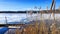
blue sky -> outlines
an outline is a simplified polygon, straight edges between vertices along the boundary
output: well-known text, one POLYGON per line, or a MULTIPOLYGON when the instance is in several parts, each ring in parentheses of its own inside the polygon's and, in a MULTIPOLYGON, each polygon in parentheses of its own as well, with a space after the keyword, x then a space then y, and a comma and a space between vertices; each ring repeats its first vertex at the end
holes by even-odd
MULTIPOLYGON (((39 6, 43 7, 40 9, 46 9, 46 6, 48 6, 49 10, 51 5, 52 0, 0 0, 0 11, 18 11, 25 10, 29 10, 34 9, 34 6, 41 7, 39 6)), ((56 0, 56 10, 60 5, 60 0, 56 0)))

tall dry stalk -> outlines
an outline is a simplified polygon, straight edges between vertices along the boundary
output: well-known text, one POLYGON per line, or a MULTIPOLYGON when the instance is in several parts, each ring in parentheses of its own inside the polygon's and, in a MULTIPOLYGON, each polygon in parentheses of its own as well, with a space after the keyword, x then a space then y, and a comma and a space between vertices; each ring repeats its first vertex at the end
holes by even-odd
POLYGON ((47 28, 43 18, 42 16, 42 12, 41 14, 41 20, 42 20, 40 24, 39 33, 40 34, 48 34, 48 28, 47 28))
POLYGON ((15 31, 15 34, 21 34, 21 32, 18 27, 15 31))

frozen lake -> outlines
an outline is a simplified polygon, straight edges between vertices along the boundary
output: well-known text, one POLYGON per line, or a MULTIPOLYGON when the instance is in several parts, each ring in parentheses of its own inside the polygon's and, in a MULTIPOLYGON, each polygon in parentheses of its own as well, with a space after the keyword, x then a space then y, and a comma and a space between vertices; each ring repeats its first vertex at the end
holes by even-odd
MULTIPOLYGON (((5 24, 6 18, 5 20, 5 16, 7 18, 7 22, 19 22, 23 19, 28 18, 26 17, 31 17, 31 15, 29 14, 22 13, 24 14, 20 13, 0 13, 0 24, 5 24)), ((43 14, 44 19, 49 19, 50 14, 43 14)), ((55 14, 55 16, 58 20, 60 18, 60 14, 55 14)), ((32 16, 34 19, 37 15, 37 14, 32 14, 32 16)), ((41 16, 39 13, 38 16, 39 19, 41 16)), ((52 15, 50 19, 54 18, 53 17, 52 15)))

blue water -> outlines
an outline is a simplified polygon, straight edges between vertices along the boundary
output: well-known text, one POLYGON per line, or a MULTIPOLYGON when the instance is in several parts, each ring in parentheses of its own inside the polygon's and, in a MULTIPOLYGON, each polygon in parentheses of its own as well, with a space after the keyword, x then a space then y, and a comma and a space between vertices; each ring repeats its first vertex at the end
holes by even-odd
POLYGON ((5 32, 9 30, 7 27, 4 27, 0 29, 0 34, 4 34, 5 32))

